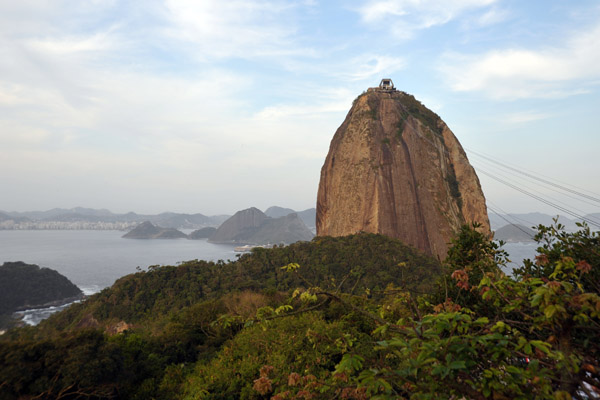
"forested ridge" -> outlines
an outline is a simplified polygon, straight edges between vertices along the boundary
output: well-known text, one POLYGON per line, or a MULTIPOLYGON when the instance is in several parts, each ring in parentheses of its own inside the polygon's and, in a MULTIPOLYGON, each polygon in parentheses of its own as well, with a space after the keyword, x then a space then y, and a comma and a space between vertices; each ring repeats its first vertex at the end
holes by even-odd
POLYGON ((0 398, 119 398, 252 399, 483 398, 596 398, 598 394, 598 353, 600 341, 600 237, 584 226, 578 233, 565 233, 560 226, 538 228, 539 257, 525 263, 512 277, 504 275, 505 253, 475 230, 465 226, 454 241, 444 265, 393 239, 365 233, 339 238, 324 237, 273 249, 257 249, 233 262, 188 261, 176 266, 156 267, 121 278, 111 287, 33 327, 11 330, 0 340, 0 398))

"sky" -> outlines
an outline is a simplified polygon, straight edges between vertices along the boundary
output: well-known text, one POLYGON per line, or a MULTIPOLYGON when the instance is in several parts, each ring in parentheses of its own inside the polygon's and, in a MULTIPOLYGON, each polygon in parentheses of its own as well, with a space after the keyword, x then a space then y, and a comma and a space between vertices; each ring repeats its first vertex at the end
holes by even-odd
MULTIPOLYGON (((492 171, 497 167, 474 153, 481 154, 511 166, 596 194, 600 193, 600 4, 597 0, 351 0, 347 1, 209 0, 0 0, 0 211, 22 211, 81 206, 121 212, 156 213, 166 211, 225 215, 253 206, 263 209, 275 205, 301 210, 315 206, 320 171, 333 136, 357 96, 386 77, 441 116, 460 141, 476 170, 492 171)), ((479 172, 487 203, 505 212, 558 212, 479 172)), ((584 213, 600 212, 599 203, 565 198, 535 186, 536 190, 584 213)), ((495 169, 514 184, 534 190, 533 184, 495 169)))

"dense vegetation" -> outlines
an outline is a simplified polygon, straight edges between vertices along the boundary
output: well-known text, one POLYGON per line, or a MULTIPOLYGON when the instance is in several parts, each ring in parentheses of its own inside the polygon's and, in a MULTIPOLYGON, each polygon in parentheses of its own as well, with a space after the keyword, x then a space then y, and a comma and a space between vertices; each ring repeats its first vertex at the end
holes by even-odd
POLYGON ((232 263, 187 262, 175 267, 157 267, 120 279, 114 286, 34 327, 10 331, 0 343, 0 398, 36 396, 43 398, 327 399, 464 398, 474 399, 541 398, 597 398, 599 394, 600 298, 600 236, 586 228, 575 234, 564 233, 559 226, 539 229, 540 253, 535 261, 529 261, 511 277, 503 274, 504 252, 472 228, 464 227, 456 238, 443 267, 400 242, 377 235, 362 234, 341 238, 318 237, 309 243, 299 243, 284 248, 258 249, 232 263), (124 320, 130 328, 116 335, 110 328, 124 320))
POLYGON ((300 242, 289 246, 270 249, 259 248, 231 263, 220 262, 190 261, 177 266, 149 267, 148 271, 122 277, 113 286, 62 312, 54 315, 34 328, 24 328, 7 333, 0 352, 0 363, 15 366, 0 372, 0 382, 12 382, 0 390, 9 390, 12 395, 37 393, 56 377, 53 388, 47 395, 55 395, 75 383, 67 392, 100 393, 105 397, 110 389, 123 396, 145 398, 151 393, 156 396, 161 381, 177 364, 191 365, 199 359, 208 359, 241 328, 238 323, 224 327, 214 323, 223 315, 234 315, 240 319, 252 317, 260 307, 286 302, 296 288, 306 286, 303 279, 336 285, 346 292, 364 293, 365 289, 372 289, 375 296, 390 282, 416 292, 424 292, 433 287, 435 277, 442 270, 438 263, 396 240, 373 234, 360 234, 341 238, 320 237, 310 242, 300 242), (87 380, 79 380, 79 364, 89 361, 87 357, 94 358, 94 363, 104 361, 101 374, 91 374, 87 380), (280 268, 292 262, 299 262, 306 266, 306 276, 302 279, 280 268), (101 332, 111 332, 121 320, 133 327, 122 335, 108 336, 101 332), (72 364, 52 355, 61 353, 65 347, 74 356, 72 364), (19 371, 37 371, 30 376, 19 371), (402 262, 402 273, 396 273, 402 262), (340 280, 348 275, 353 279, 340 280))
POLYGON ((6 317, 13 312, 21 309, 25 307, 29 308, 67 299, 82 295, 82 293, 78 287, 56 271, 46 268, 41 268, 36 265, 28 264, 21 262, 5 262, 0 268, 0 316, 4 316, 0 322, 0 327, 4 326, 1 322, 10 323, 10 318, 6 317))

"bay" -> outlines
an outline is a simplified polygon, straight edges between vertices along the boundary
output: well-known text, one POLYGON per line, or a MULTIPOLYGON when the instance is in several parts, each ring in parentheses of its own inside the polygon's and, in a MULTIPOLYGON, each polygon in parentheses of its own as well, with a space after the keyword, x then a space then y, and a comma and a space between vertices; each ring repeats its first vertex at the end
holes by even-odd
POLYGON ((0 234, 0 263, 10 261, 20 261, 53 269, 65 276, 75 284, 87 295, 95 293, 113 284, 115 280, 125 275, 136 272, 137 267, 144 270, 151 265, 175 265, 180 262, 196 259, 212 261, 223 260, 235 260, 234 246, 209 243, 205 240, 170 239, 150 240, 122 239, 123 231, 71 230, 2 230, 0 234))
POLYGON ((503 272, 511 274, 513 269, 523 266, 523 259, 529 259, 534 260, 537 253, 536 250, 540 245, 534 242, 530 242, 526 243, 507 243, 502 247, 509 255, 509 261, 507 264, 507 270, 503 272))

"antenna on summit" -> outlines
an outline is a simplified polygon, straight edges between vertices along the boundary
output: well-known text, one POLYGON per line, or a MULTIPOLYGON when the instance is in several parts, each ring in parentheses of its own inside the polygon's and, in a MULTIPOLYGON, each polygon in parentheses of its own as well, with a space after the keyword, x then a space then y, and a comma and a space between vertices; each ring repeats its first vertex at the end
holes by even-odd
POLYGON ((394 91, 396 90, 393 83, 391 79, 387 78, 383 78, 385 79, 382 79, 379 85, 379 89, 384 90, 394 91))

